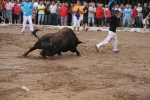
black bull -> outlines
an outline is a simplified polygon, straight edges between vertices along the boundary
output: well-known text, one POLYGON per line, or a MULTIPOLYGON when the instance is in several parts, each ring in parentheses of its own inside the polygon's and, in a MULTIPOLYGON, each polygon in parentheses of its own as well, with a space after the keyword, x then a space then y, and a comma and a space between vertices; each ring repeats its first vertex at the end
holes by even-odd
POLYGON ((34 46, 29 49, 28 52, 27 52, 24 54, 25 58, 28 54, 29 53, 33 51, 34 50, 38 49, 42 49, 41 53, 39 54, 44 58, 46 58, 46 56, 54 56, 56 54, 61 55, 61 52, 68 52, 66 51, 76 52, 76 55, 79 56, 80 56, 80 54, 77 49, 77 45, 83 42, 79 41, 72 29, 68 28, 64 28, 62 29, 56 33, 53 33, 52 35, 52 33, 44 35, 43 37, 39 39, 37 35, 36 34, 37 31, 41 31, 37 29, 36 29, 32 32, 33 34, 38 40, 34 45, 34 46))

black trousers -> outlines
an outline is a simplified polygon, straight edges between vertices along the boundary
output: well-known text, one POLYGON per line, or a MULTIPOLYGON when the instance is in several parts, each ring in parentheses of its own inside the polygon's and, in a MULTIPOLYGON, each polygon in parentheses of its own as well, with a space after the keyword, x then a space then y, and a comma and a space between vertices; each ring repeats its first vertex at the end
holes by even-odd
POLYGON ((56 25, 57 16, 56 13, 51 13, 50 18, 50 25, 56 25))

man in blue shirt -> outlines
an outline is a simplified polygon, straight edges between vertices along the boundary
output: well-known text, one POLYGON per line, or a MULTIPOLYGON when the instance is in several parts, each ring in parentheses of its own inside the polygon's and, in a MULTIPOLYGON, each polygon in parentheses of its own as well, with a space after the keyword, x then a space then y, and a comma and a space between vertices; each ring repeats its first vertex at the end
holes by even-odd
POLYGON ((26 2, 22 2, 20 5, 22 8, 23 6, 23 26, 22 30, 20 34, 23 35, 25 31, 25 27, 28 20, 30 27, 30 31, 32 32, 34 30, 32 20, 32 12, 34 9, 34 5, 30 2, 28 1, 30 0, 26 0, 26 2))
POLYGON ((131 19, 132 11, 130 7, 129 9, 129 4, 127 4, 126 7, 123 12, 123 25, 125 26, 127 22, 129 24, 126 26, 130 27, 131 23, 131 19))

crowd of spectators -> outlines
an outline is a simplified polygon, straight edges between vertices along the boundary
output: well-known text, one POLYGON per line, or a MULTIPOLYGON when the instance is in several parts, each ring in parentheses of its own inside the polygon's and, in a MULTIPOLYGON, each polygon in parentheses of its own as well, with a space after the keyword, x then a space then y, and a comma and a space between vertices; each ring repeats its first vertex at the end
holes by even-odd
MULTIPOLYGON (((63 3, 58 0, 56 1, 58 2, 52 1, 48 1, 44 0, 38 1, 40 0, 32 0, 31 2, 33 3, 35 10, 33 10, 32 15, 32 17, 34 25, 50 25, 73 26, 74 22, 73 18, 74 16, 74 8, 76 5, 76 3, 70 3, 70 4, 67 2, 63 3)), ((144 3, 143 5, 139 3, 137 5, 125 4, 120 3, 120 4, 114 6, 113 10, 119 10, 120 14, 118 18, 118 27, 132 27, 145 28, 149 28, 150 26, 150 2, 148 3, 144 3)), ((108 8, 108 5, 104 5, 100 3, 88 2, 90 3, 88 3, 84 1, 83 4, 79 4, 82 6, 83 10, 84 13, 80 16, 81 23, 80 23, 83 27, 87 26, 90 27, 94 26, 101 27, 105 27, 103 26, 109 27, 110 17, 112 16, 108 8)), ((9 25, 14 24, 22 24, 23 16, 23 9, 20 5, 21 3, 22 2, 18 0, 14 1, 16 0, 0 0, 0 23, 3 24, 8 23, 9 25)), ((25 1, 23 0, 22 0, 23 3, 25 1)))

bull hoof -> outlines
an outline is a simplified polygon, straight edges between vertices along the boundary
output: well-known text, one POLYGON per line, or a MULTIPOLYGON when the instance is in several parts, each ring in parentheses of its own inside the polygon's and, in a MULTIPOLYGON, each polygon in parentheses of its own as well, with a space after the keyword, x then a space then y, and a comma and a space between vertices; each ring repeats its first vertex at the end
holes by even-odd
POLYGON ((75 54, 78 56, 80 56, 80 53, 77 53, 79 54, 75 54))

